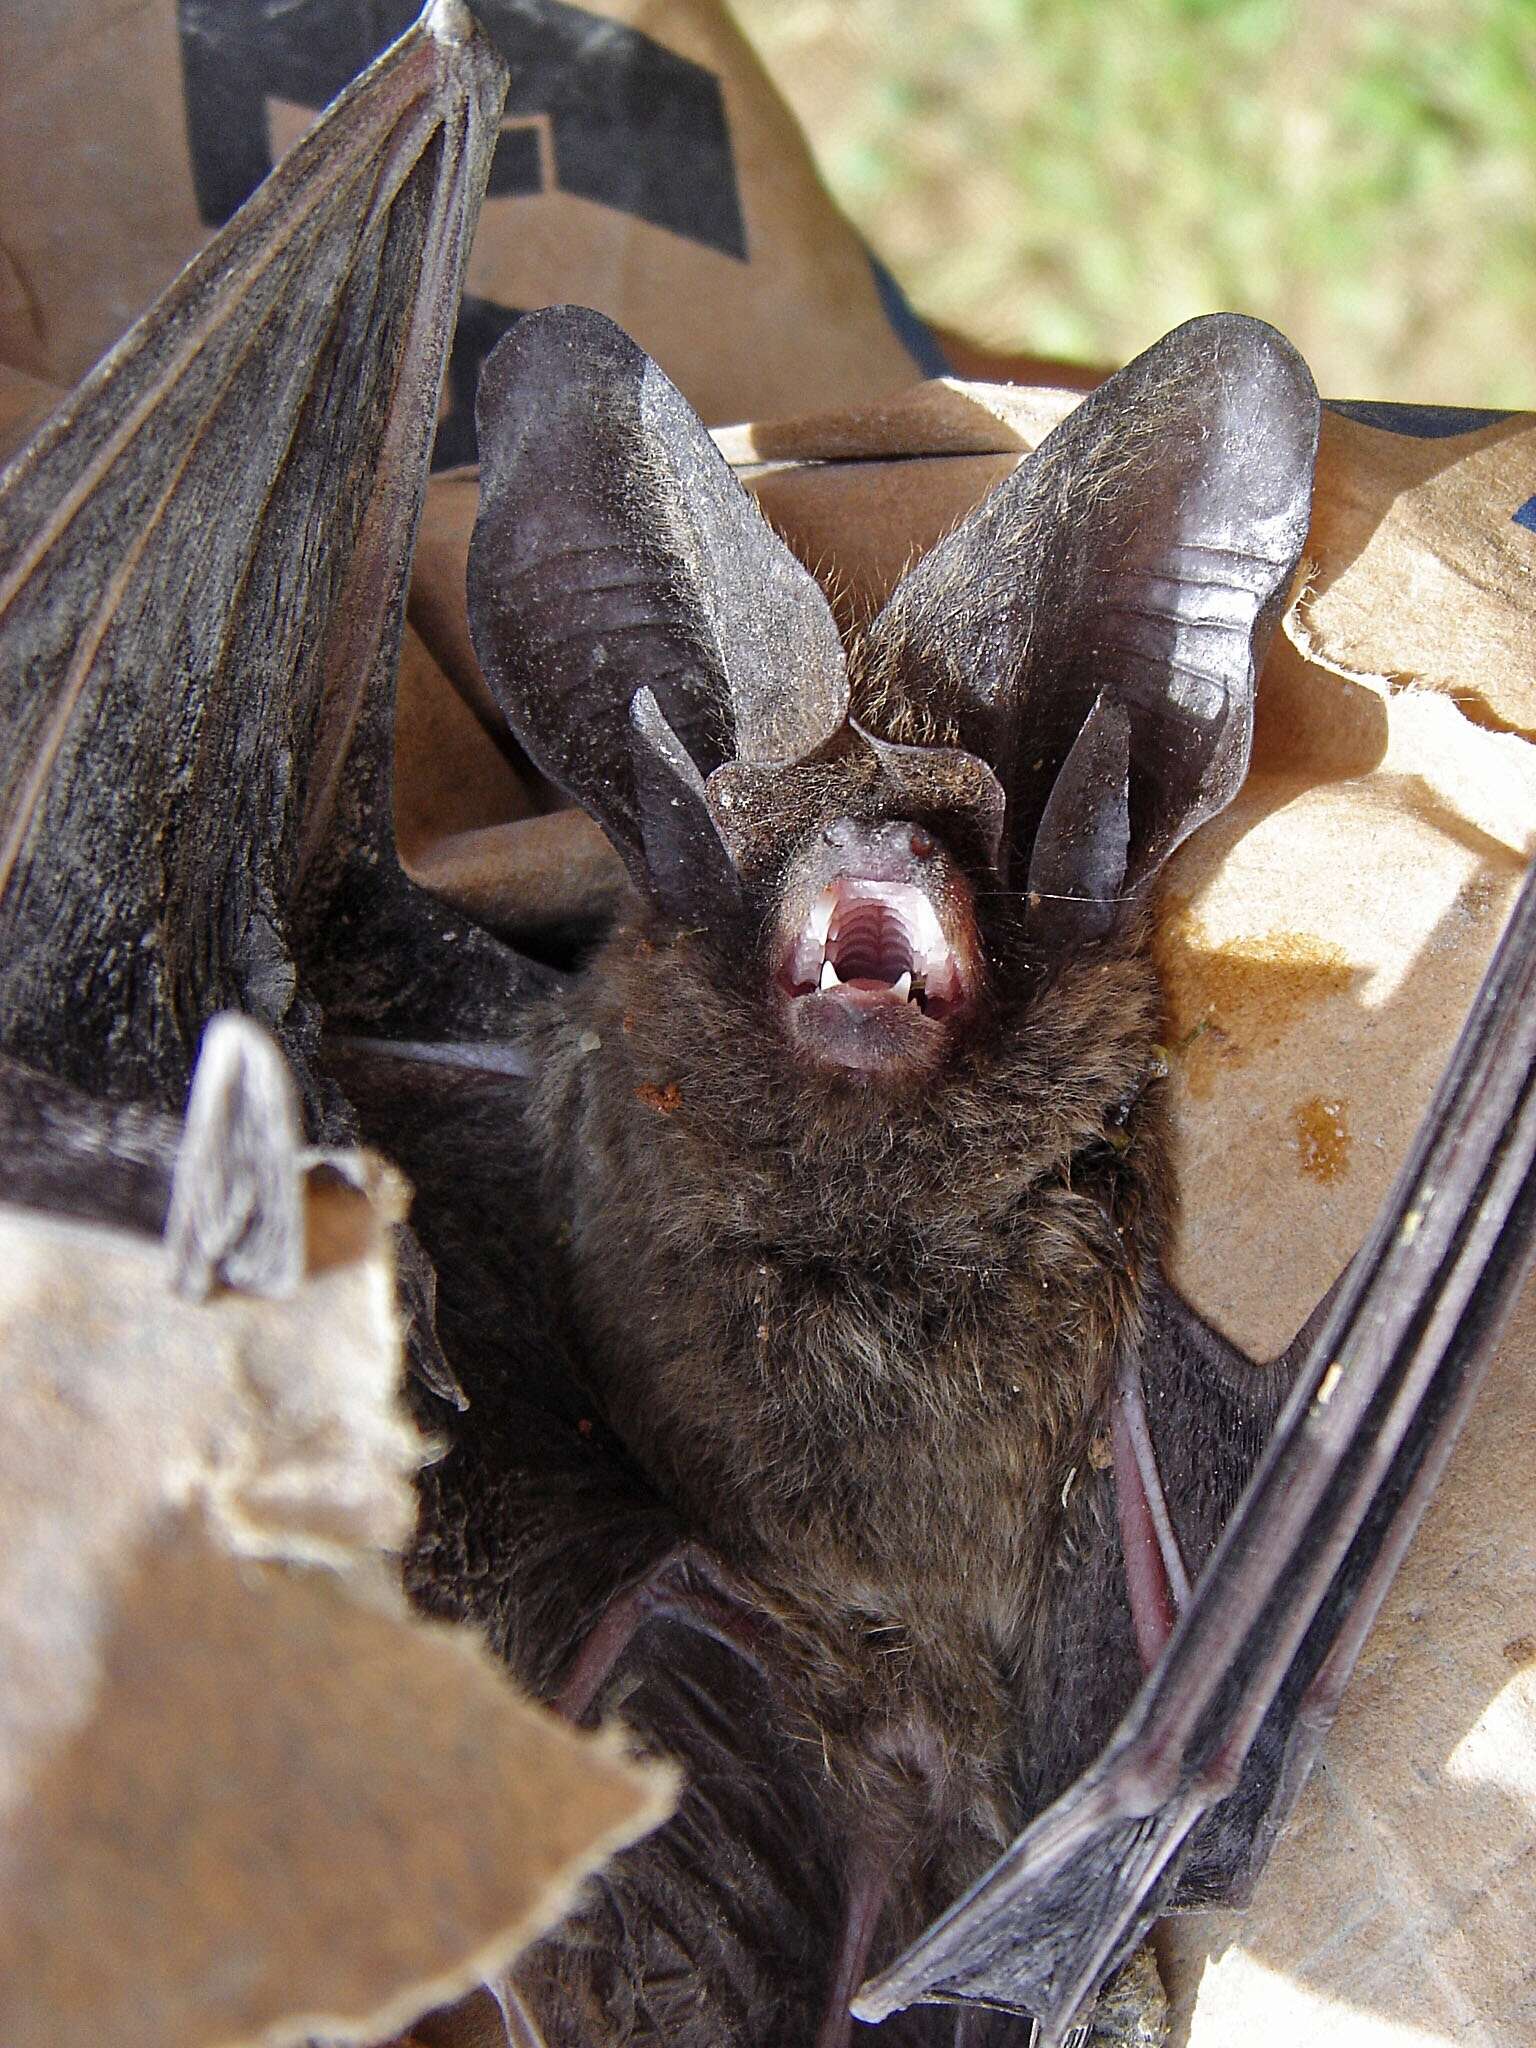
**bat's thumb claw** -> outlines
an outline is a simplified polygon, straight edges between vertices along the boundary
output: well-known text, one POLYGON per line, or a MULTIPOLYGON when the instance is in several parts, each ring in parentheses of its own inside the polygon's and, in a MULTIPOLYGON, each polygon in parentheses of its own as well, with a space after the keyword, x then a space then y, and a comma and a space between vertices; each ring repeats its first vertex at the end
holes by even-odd
POLYGON ((175 1166, 165 1237, 175 1290, 192 1299, 203 1299, 218 1285, 273 1298, 295 1292, 304 1271, 304 1215, 298 1106, 294 1086, 282 1054, 270 1036, 248 1018, 226 1013, 215 1017, 207 1027, 193 1077, 184 1130, 175 1166))

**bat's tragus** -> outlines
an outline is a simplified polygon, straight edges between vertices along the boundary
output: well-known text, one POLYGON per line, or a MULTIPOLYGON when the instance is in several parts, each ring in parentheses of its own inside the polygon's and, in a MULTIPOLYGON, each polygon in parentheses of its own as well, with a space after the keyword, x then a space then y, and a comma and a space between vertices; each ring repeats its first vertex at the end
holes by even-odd
POLYGON ((892 1080, 936 1065, 975 1006, 984 972, 971 889, 940 840, 924 826, 904 819, 872 825, 841 817, 823 828, 798 855, 788 872, 770 944, 774 998, 780 1022, 795 1050, 819 1065, 892 1080))

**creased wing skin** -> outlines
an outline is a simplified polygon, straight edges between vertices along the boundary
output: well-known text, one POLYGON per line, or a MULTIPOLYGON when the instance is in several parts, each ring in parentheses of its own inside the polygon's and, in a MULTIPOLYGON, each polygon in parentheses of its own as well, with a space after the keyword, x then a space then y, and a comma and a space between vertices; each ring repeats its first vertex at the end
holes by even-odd
MULTIPOLYGON (((347 993, 334 1027, 495 1035, 548 977, 410 888, 395 859, 391 795, 393 688, 404 600, 446 356, 506 83, 500 62, 456 0, 434 0, 418 23, 357 80, 41 431, 0 482, 0 717, 10 741, 0 767, 0 1046, 20 1062, 109 1100, 181 1109, 203 1024, 220 1009, 248 1014, 273 1031, 293 1069, 310 1138, 343 1145, 357 1135, 352 1111, 317 1065, 321 1007, 347 993)), ((414 1370, 445 1399, 460 1400, 431 1328, 432 1277, 413 1238, 402 1231, 398 1257, 414 1370)))
POLYGON ((1114 1962, 1168 1904, 1204 1904, 1246 1892, 1298 1790, 1370 1623, 1445 1464, 1502 1324, 1531 1263, 1536 1200, 1536 871, 1532 871, 1395 1190, 1315 1337, 1271 1443, 1159 1663, 1099 1762, 1019 1838, 989 1874, 892 1967, 865 1987, 854 2009, 869 2020, 916 2002, 970 2002, 1034 2014, 1053 2041, 1114 1962))
POLYGON ((324 841, 362 704, 390 680, 447 346, 500 108, 505 74, 463 7, 436 0, 419 22, 352 87, 17 458, 0 487, 0 724, 0 1040, 11 1054, 94 1091, 181 1108, 201 1027, 215 1009, 239 1009, 271 1027, 296 1066, 312 1122, 331 1120, 311 1066, 317 1021, 300 992, 287 929, 301 874, 324 841))

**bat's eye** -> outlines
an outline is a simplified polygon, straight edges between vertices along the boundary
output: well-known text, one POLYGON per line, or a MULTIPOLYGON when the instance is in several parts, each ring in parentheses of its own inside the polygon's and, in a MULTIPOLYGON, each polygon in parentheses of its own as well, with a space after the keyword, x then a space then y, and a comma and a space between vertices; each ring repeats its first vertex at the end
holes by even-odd
POLYGON ((873 1074, 930 1066, 946 1047, 951 1028, 973 1008, 982 970, 970 890, 932 835, 910 823, 872 827, 839 820, 795 865, 787 881, 776 943, 775 989, 792 1043, 817 1063, 873 1074))

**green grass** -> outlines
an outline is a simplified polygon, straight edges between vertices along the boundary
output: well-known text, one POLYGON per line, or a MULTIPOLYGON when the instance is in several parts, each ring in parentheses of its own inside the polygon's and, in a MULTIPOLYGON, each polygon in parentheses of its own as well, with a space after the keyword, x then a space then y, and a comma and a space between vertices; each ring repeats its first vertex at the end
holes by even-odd
POLYGON ((1116 363, 1183 318, 1228 306, 1263 314, 1295 338, 1327 393, 1536 408, 1536 0, 1331 0, 733 0, 735 14, 805 126, 829 186, 923 312, 990 345, 1116 363))

